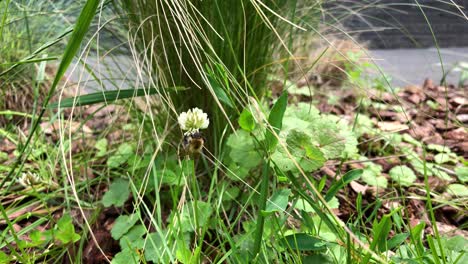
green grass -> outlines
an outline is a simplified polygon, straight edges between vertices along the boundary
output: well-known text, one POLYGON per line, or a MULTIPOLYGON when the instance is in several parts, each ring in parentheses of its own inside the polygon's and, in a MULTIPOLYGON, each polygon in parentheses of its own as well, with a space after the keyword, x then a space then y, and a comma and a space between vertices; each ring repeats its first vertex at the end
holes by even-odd
MULTIPOLYGON (((378 81, 367 79, 364 73, 371 65, 359 63, 359 54, 340 54, 345 60, 345 84, 355 91, 358 104, 354 120, 348 122, 341 117, 319 112, 311 101, 293 104, 302 97, 321 92, 310 87, 299 89, 286 78, 306 69, 294 54, 304 52, 295 41, 307 39, 305 30, 316 32, 321 10, 320 1, 310 7, 299 1, 239 1, 236 6, 226 1, 197 2, 187 1, 124 1, 123 6, 99 5, 99 1, 86 1, 71 31, 67 28, 58 35, 54 34, 5 63, 5 79, 11 84, 13 76, 29 84, 31 80, 16 74, 19 69, 40 80, 49 81, 44 100, 39 100, 37 90, 34 99, 35 110, 31 112, 1 110, 0 115, 29 118, 28 134, 18 127, 10 126, 0 129, 0 140, 7 139, 17 151, 7 154, 0 151, 0 227, 0 262, 61 262, 86 263, 93 259, 118 263, 251 263, 464 263, 466 250, 459 246, 467 241, 460 237, 446 238, 435 232, 431 236, 425 229, 426 225, 436 226, 435 210, 449 205, 461 212, 466 208, 466 195, 446 197, 447 193, 432 190, 427 180, 443 176, 442 172, 466 169, 466 161, 452 152, 450 166, 426 161, 427 152, 434 155, 450 152, 443 148, 422 144, 411 137, 383 131, 369 117, 371 107, 386 107, 369 99, 363 92, 383 92, 393 90, 387 79, 378 81), (197 158, 178 156, 183 134, 177 123, 177 115, 196 106, 208 113, 210 125, 205 134, 207 141, 203 155, 197 158), (116 80, 106 80, 101 71, 86 62, 91 50, 102 55, 98 59, 118 60, 120 46, 128 47, 134 61, 133 69, 113 68, 113 74, 124 79, 130 71, 136 83, 123 88, 116 80), (98 92, 82 95, 81 87, 77 87, 73 96, 52 101, 52 97, 69 88, 62 82, 65 73, 74 60, 97 82, 98 92), (398 161, 423 180, 404 183, 400 180, 408 171, 396 166, 387 178, 378 158, 402 157, 398 161), (41 47, 55 48, 64 40, 65 46, 53 79, 44 75, 44 66, 58 54, 42 56, 41 47), (108 29, 120 37, 128 29, 129 41, 107 49, 101 45, 99 35, 108 29), (420 200, 429 218, 427 223, 409 218, 408 204, 420 200), (290 88, 278 97, 270 94, 268 74, 290 88), (36 173, 39 179, 31 186, 23 186, 17 181, 24 173, 36 173), (352 194, 350 183, 364 183, 374 194, 352 194), (337 165, 335 175, 326 175, 320 169, 331 162, 337 165), (337 216, 337 208, 343 209, 346 204, 352 208, 346 220, 337 216), (361 169, 340 171, 350 164, 363 164, 361 169), (55 133, 42 124, 57 123, 60 127, 55 133), (111 7, 119 19, 106 17, 111 7), (115 90, 108 91, 104 81, 108 81, 115 90), (114 21, 122 23, 116 30, 114 21), (97 103, 97 108, 86 108, 97 103)), ((311 60, 310 69, 322 59, 327 50, 311 60)), ((3 15, 2 32, 13 14, 3 15)), ((12 35, 2 34, 3 38, 11 39, 12 35)))

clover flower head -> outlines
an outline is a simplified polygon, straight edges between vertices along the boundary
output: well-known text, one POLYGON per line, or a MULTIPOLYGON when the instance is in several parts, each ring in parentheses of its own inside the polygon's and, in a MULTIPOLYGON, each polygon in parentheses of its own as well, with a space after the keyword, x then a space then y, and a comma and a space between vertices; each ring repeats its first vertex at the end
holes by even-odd
POLYGON ((34 185, 40 182, 40 178, 38 174, 36 173, 29 172, 25 173, 22 173, 22 175, 17 181, 19 184, 26 188, 27 187, 34 185))
POLYGON ((202 110, 198 108, 194 108, 187 111, 188 112, 183 112, 179 115, 178 120, 179 125, 182 130, 186 131, 184 134, 186 135, 195 133, 199 131, 199 129, 205 129, 207 128, 209 124, 209 120, 207 114, 202 111, 202 110))

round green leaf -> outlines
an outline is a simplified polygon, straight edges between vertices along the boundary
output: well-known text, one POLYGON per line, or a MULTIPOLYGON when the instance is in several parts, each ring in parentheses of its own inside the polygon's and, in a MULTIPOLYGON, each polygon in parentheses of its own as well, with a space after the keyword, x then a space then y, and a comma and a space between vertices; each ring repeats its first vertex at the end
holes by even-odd
POLYGON ((96 142, 95 147, 98 151, 96 154, 97 157, 101 157, 105 155, 107 151, 108 142, 106 138, 102 138, 96 142))
POLYGON ((137 214, 125 215, 120 215, 115 221, 111 231, 111 235, 116 241, 120 238, 130 230, 135 224, 138 220, 140 216, 136 213, 137 214))
POLYGON ((460 166, 462 167, 457 167, 455 168, 455 172, 460 182, 464 182, 463 183, 468 181, 468 167, 466 166, 460 166))
POLYGON ((445 153, 439 153, 434 156, 434 161, 439 164, 441 164, 446 163, 450 161, 455 161, 456 163, 456 154, 455 157, 453 157, 454 155, 450 153, 451 154, 445 153))
POLYGON ((447 192, 450 194, 462 197, 468 196, 468 187, 464 186, 466 185, 458 184, 450 184, 447 188, 447 192))
POLYGON ((133 146, 128 143, 124 143, 119 146, 119 147, 117 151, 112 156, 111 155, 107 161, 107 166, 110 168, 116 168, 122 165, 123 164, 132 156, 133 152, 133 146))
POLYGON ((121 264, 134 263, 138 263, 139 258, 138 253, 138 251, 129 248, 125 248, 125 249, 115 255, 112 259, 111 264, 121 264))
POLYGON ((1 251, 0 252, 0 263, 10 263, 10 258, 5 252, 1 251))
POLYGON ((274 212, 282 212, 286 209, 289 199, 289 195, 291 194, 291 190, 289 189, 281 189, 283 190, 279 190, 273 194, 271 198, 267 201, 266 207, 264 211, 261 212, 265 215, 266 215, 270 214, 274 212))
POLYGON ((436 151, 441 153, 445 152, 446 153, 450 153, 450 148, 447 146, 440 145, 436 144, 428 144, 427 147, 428 150, 431 150, 436 151))
POLYGON ((75 242, 79 240, 81 238, 79 234, 75 233, 75 229, 70 216, 68 215, 64 215, 57 223, 57 229, 58 229, 55 235, 55 237, 63 243, 66 244, 70 242, 75 242))
POLYGON ((371 163, 372 164, 367 165, 362 174, 361 179, 363 181, 367 184, 371 186, 375 186, 383 188, 386 188, 388 183, 387 179, 383 176, 381 175, 382 167, 379 165, 371 163))
POLYGON ((105 207, 109 207, 113 205, 117 206, 118 207, 123 206, 126 200, 127 200, 130 193, 129 187, 129 183, 127 180, 121 179, 117 179, 110 185, 109 190, 105 193, 103 197, 102 202, 105 207))
POLYGON ((242 130, 237 130, 236 133, 231 134, 228 139, 226 144, 230 147, 229 157, 236 163, 243 166, 244 168, 249 169, 253 168, 259 165, 262 157, 256 147, 254 140, 251 135, 247 132, 242 130))
POLYGON ((396 166, 391 169, 389 173, 390 177, 396 182, 400 185, 405 186, 409 186, 413 184, 416 180, 417 178, 414 172, 408 167, 403 165, 404 166, 396 166))
POLYGON ((246 131, 249 132, 253 131, 255 128, 255 120, 251 112, 246 108, 242 111, 242 112, 239 118, 238 122, 241 128, 246 131))

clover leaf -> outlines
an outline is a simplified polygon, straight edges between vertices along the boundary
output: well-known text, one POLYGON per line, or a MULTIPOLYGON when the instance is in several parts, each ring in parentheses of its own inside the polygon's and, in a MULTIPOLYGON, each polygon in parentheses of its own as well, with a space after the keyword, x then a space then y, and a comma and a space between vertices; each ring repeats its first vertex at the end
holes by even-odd
POLYGON ((403 165, 404 166, 396 166, 392 168, 389 172, 390 177, 396 182, 400 185, 405 186, 409 186, 413 184, 416 180, 417 178, 414 172, 408 167, 403 165))

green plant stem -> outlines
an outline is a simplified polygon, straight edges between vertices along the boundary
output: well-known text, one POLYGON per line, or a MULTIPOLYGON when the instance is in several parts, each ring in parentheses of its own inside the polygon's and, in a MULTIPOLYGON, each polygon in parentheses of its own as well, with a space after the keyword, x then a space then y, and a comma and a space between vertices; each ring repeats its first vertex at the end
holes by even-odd
POLYGON ((268 176, 269 164, 268 160, 265 160, 263 165, 262 174, 260 195, 259 210, 256 228, 253 255, 256 260, 258 254, 260 250, 262 239, 265 219, 262 213, 263 210, 265 210, 268 192, 269 179, 268 176))
POLYGON ((2 40, 3 34, 3 29, 6 24, 6 20, 8 15, 8 10, 10 2, 10 0, 6 1, 5 5, 5 9, 3 13, 1 25, 0 23, 0 40, 2 40))
POLYGON ((16 140, 15 139, 11 134, 11 133, 5 130, 0 128, 0 136, 2 136, 6 138, 13 143, 13 144, 18 145, 18 141, 16 140))
MULTIPOLYGON (((9 219, 5 209, 1 203, 0 204, 0 211, 1 213, 3 218, 4 218, 7 225, 10 230, 16 244, 18 245, 20 244, 20 240, 13 226, 13 224, 9 219)), ((26 253, 23 248, 24 247, 19 247, 19 248, 23 257, 24 255, 25 257, 26 253)), ((17 254, 15 249, 12 247, 10 247, 13 253, 17 254)), ((0 243, 3 242, 4 239, 3 234, 1 238, 0 236, 0 243)), ((7 235, 4 232, 5 236, 7 235)))
MULTIPOLYGON (((437 224, 435 217, 434 210, 432 206, 431 188, 429 184, 428 173, 428 171, 426 163, 426 150, 427 149, 423 148, 423 152, 422 157, 423 155, 424 175, 423 173, 424 179, 424 184, 426 192, 426 207, 428 210, 431 221, 433 232, 434 230, 434 235, 436 238, 438 242, 439 249, 442 256, 442 260, 444 264, 446 263, 445 258, 445 252, 442 246, 441 240, 440 239, 440 235, 438 231, 437 224)), ((435 258, 437 258, 437 252, 433 252, 434 259, 435 258)))

